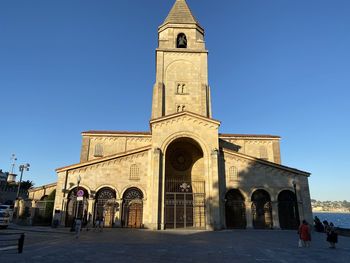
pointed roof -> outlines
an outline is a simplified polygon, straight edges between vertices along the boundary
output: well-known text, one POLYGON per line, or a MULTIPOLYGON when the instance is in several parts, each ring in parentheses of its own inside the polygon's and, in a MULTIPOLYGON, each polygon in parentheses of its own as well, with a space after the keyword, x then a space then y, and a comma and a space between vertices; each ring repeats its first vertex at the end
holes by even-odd
POLYGON ((163 25, 170 23, 173 24, 195 24, 199 25, 198 21, 196 19, 193 15, 188 5, 185 0, 176 0, 172 8, 164 22, 163 25))

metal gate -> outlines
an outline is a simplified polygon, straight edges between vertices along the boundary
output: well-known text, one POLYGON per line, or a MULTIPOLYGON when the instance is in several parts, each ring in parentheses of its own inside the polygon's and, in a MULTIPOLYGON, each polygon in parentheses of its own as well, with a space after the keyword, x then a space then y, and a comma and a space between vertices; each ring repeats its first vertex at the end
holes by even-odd
POLYGON ((205 228, 205 200, 204 181, 189 182, 185 182, 178 180, 167 180, 166 184, 165 205, 165 228, 169 229, 182 228, 205 228))

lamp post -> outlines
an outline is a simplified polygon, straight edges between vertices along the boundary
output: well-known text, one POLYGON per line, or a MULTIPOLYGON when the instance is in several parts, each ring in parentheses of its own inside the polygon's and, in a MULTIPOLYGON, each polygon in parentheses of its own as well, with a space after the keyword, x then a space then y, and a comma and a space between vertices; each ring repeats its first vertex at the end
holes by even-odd
POLYGON ((16 198, 17 206, 16 217, 18 220, 19 212, 19 196, 20 190, 23 174, 24 170, 29 171, 30 164, 29 163, 21 165, 20 164, 19 169, 20 173, 21 171, 20 178, 17 191, 16 198))
POLYGON ((297 228, 300 224, 299 210, 298 205, 297 195, 296 188, 296 182, 294 179, 292 182, 294 190, 295 196, 295 213, 297 226, 297 228))

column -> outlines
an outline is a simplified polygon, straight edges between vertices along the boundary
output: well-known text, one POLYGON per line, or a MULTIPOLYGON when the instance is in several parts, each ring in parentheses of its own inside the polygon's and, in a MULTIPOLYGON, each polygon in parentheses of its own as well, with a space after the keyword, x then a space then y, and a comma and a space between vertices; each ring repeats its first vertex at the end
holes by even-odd
POLYGON ((272 212, 273 228, 276 229, 280 229, 279 216, 278 205, 278 201, 273 201, 271 202, 272 208, 272 212))
POLYGON ((221 225, 220 214, 220 205, 219 203, 220 199, 219 194, 218 165, 218 157, 219 151, 216 149, 214 149, 211 154, 210 176, 209 185, 209 204, 210 210, 208 211, 209 213, 209 218, 211 218, 211 222, 206 222, 209 223, 209 227, 215 229, 213 230, 220 229, 221 225))
POLYGON ((250 201, 245 201, 246 211, 247 228, 249 229, 253 228, 253 220, 251 206, 252 208, 252 202, 250 201))
POLYGON ((60 219, 60 226, 65 226, 66 214, 67 211, 66 211, 68 199, 67 197, 64 197, 62 201, 62 207, 63 209, 61 210, 60 219))
POLYGON ((90 197, 88 199, 88 216, 90 212, 91 214, 93 219, 94 211, 95 204, 95 200, 90 194, 90 197))
POLYGON ((121 212, 122 214, 122 201, 123 201, 121 197, 120 199, 116 199, 116 206, 114 222, 114 226, 117 227, 122 227, 121 219, 122 215, 121 212))

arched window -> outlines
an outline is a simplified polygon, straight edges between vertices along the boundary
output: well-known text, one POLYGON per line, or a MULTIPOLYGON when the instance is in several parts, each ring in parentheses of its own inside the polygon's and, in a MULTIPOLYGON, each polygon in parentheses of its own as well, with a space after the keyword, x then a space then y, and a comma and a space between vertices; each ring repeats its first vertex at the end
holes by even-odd
POLYGON ((94 157, 103 157, 103 148, 101 144, 96 144, 95 146, 94 153, 94 157))
POLYGON ((187 39, 185 34, 184 33, 180 33, 179 35, 178 33, 177 39, 177 43, 176 47, 179 48, 187 48, 187 39))
POLYGON ((184 83, 177 83, 176 94, 186 94, 186 84, 184 83))
POLYGON ((139 166, 136 164, 134 164, 130 166, 130 175, 129 179, 132 180, 138 180, 140 179, 139 170, 139 166))
POLYGON ((232 165, 229 169, 229 173, 228 175, 229 181, 237 181, 238 179, 238 174, 237 167, 233 166, 232 165))
POLYGON ((176 106, 176 111, 178 112, 182 112, 186 110, 186 105, 180 104, 176 106))

